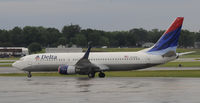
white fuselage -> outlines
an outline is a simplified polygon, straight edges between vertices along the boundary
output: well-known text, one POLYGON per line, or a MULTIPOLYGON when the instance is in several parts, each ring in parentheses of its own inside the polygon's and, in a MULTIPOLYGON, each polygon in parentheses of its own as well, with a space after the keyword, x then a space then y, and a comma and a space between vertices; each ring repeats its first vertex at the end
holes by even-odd
MULTIPOLYGON (((175 56, 171 57, 164 57, 160 55, 154 55, 143 52, 94 52, 92 53, 91 51, 89 58, 90 62, 98 66, 103 71, 117 71, 130 70, 134 70, 141 69, 149 67, 156 65, 163 64, 172 60, 176 59, 176 57, 175 56)), ((14 63, 13 62, 13 67, 26 71, 57 71, 58 67, 61 65, 70 65, 72 66, 76 64, 78 60, 83 57, 84 53, 44 53, 42 54, 36 54, 23 57, 19 60, 14 63)))

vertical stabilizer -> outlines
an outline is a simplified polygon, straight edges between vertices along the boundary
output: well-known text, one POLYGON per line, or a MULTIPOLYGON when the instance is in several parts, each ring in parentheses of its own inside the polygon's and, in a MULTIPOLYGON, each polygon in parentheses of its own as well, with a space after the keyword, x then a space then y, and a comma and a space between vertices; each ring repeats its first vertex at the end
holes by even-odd
POLYGON ((180 35, 181 30, 184 18, 185 17, 177 17, 173 23, 171 25, 164 33, 154 46, 149 50, 148 49, 147 53, 158 55, 175 55, 176 53, 176 49, 178 44, 178 40, 180 35))

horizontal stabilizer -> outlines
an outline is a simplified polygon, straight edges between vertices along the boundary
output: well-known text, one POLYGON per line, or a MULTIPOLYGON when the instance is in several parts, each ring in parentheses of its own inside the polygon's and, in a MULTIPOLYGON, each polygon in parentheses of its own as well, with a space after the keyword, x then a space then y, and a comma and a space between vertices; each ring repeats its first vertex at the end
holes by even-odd
POLYGON ((191 51, 189 52, 177 53, 178 56, 180 56, 188 54, 195 53, 197 51, 191 51))

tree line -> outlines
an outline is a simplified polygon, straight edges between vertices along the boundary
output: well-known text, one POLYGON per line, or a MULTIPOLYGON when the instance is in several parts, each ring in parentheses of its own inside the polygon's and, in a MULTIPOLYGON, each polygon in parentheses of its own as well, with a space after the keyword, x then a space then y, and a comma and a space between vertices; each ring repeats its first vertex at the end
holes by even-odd
MULTIPOLYGON (((40 27, 28 26, 22 28, 18 27, 14 27, 13 29, 9 30, 1 30, 0 28, 0 47, 9 47, 13 46, 18 47, 28 47, 30 44, 35 43, 39 44, 43 47, 55 47, 59 45, 64 45, 68 44, 68 46, 75 44, 80 47, 87 47, 88 43, 88 42, 92 42, 92 45, 96 47, 106 46, 111 47, 139 47, 146 42, 150 42, 155 43, 160 37, 164 32, 164 30, 153 29, 151 30, 146 30, 142 28, 134 28, 128 31, 114 31, 110 32, 101 30, 97 30, 88 28, 89 29, 83 29, 78 25, 67 25, 69 26, 64 26, 60 32, 57 28, 47 28, 39 26, 40 27)), ((183 30, 182 29, 181 34, 179 41, 179 47, 192 47, 194 46, 194 42, 199 42, 200 40, 200 32, 192 32, 188 30, 183 30)))

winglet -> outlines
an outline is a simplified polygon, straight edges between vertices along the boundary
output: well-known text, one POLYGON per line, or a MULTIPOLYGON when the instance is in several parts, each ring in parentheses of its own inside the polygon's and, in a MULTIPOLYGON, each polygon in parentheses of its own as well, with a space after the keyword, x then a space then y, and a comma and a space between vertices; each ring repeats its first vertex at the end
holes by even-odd
POLYGON ((83 59, 88 59, 90 51, 92 47, 90 44, 84 56, 83 55, 83 59))

